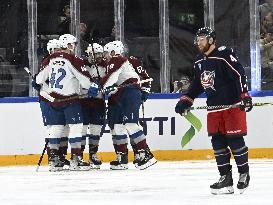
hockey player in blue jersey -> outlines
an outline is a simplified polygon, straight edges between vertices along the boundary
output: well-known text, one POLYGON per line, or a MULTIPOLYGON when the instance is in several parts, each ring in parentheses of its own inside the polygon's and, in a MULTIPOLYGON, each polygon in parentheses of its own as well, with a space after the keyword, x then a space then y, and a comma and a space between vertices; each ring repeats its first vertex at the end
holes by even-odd
POLYGON ((219 172, 221 177, 219 181, 210 186, 212 194, 223 194, 234 193, 233 184, 232 171, 230 163, 231 153, 233 154, 240 176, 237 186, 241 194, 248 187, 250 178, 249 174, 248 157, 248 149, 243 138, 247 133, 246 113, 252 109, 252 100, 248 93, 244 69, 232 49, 226 48, 225 46, 217 47, 215 43, 216 39, 216 32, 210 28, 207 27, 198 29, 195 39, 195 44, 198 48, 200 52, 194 64, 194 78, 188 92, 181 97, 175 108, 176 112, 183 115, 187 112, 192 105, 195 98, 202 93, 205 92, 207 96, 207 106, 226 105, 231 105, 238 104, 238 107, 221 109, 208 110, 207 121, 207 125, 208 135, 211 136, 211 141, 219 172))

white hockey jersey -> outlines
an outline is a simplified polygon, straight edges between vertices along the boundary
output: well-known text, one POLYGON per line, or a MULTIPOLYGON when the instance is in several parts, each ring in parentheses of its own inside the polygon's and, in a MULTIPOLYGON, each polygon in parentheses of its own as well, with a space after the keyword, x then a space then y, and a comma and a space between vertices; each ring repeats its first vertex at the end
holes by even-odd
POLYGON ((91 86, 92 80, 91 82, 91 77, 84 64, 84 61, 80 58, 74 55, 61 52, 52 54, 49 58, 48 64, 43 66, 43 68, 36 77, 36 83, 41 84, 49 80, 49 92, 51 96, 58 99, 59 98, 64 99, 71 96, 80 95, 80 87, 87 89, 91 86))
POLYGON ((140 80, 139 76, 135 71, 135 70, 126 57, 121 56, 117 55, 118 56, 113 56, 107 66, 107 74, 100 82, 100 84, 104 87, 102 88, 106 88, 113 85, 114 84, 119 85, 124 84, 137 82, 140 80))

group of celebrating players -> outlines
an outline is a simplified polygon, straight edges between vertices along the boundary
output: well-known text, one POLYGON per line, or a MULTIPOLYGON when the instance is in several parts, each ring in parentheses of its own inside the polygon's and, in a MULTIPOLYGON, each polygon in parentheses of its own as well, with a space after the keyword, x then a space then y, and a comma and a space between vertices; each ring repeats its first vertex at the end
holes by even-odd
POLYGON ((103 133, 104 126, 108 123, 112 137, 113 144, 116 155, 116 159, 110 162, 110 169, 115 170, 121 170, 128 169, 128 135, 134 154, 134 165, 141 170, 148 168, 157 162, 150 150, 141 126, 139 124, 139 109, 142 102, 147 100, 151 86, 151 79, 137 58, 131 56, 126 58, 122 41, 113 41, 108 43, 103 47, 96 43, 90 44, 87 49, 88 59, 83 59, 75 55, 75 49, 77 45, 77 40, 72 34, 65 34, 56 39, 50 40, 47 45, 49 55, 42 61, 40 70, 35 76, 32 82, 32 86, 40 92, 40 106, 42 113, 44 124, 47 130, 47 139, 48 143, 47 147, 49 166, 49 171, 62 171, 67 164, 70 170, 76 171, 81 170, 99 169, 102 163, 98 158, 97 154, 100 139, 103 133), (83 153, 88 139, 89 149, 89 161, 83 161, 83 153), (69 142, 71 149, 71 159, 67 160, 66 156, 69 142), (106 104, 106 97, 108 100, 106 104))

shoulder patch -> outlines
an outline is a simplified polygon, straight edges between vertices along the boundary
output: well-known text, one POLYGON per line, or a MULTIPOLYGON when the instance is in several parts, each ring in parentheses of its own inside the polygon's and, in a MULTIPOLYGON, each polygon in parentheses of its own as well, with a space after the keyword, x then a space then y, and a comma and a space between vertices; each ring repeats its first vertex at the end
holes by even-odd
POLYGON ((226 49, 226 46, 222 46, 218 48, 218 51, 222 51, 226 49))

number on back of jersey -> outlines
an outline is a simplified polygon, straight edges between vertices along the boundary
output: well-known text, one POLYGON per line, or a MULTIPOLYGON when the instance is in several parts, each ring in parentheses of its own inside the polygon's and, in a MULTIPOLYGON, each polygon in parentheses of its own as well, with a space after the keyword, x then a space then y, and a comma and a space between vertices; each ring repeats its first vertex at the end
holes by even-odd
POLYGON ((57 72, 54 72, 54 68, 52 68, 49 82, 51 88, 56 88, 61 89, 63 88, 63 84, 62 86, 61 81, 65 78, 66 74, 66 73, 65 69, 61 68, 58 69, 57 72))

